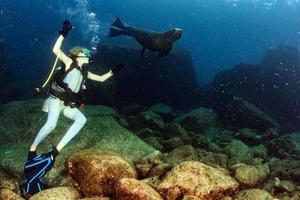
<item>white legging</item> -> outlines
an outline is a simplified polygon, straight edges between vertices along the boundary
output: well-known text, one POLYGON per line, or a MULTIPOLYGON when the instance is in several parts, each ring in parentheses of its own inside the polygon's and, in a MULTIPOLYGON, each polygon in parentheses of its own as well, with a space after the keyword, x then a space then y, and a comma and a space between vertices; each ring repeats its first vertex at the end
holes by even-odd
POLYGON ((46 123, 43 126, 38 133, 32 145, 33 144, 36 148, 42 140, 55 129, 61 111, 63 110, 63 112, 64 116, 70 119, 74 120, 74 122, 70 128, 68 130, 57 146, 59 146, 62 148, 79 132, 86 122, 87 120, 85 116, 76 108, 72 108, 68 106, 64 106, 62 101, 61 100, 50 97, 49 97, 47 101, 48 101, 48 115, 46 123))

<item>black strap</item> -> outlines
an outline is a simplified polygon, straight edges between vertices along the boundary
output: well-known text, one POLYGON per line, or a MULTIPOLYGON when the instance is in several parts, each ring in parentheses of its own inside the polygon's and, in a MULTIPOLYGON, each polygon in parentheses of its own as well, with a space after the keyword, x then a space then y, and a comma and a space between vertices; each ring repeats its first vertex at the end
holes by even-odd
POLYGON ((85 98, 85 82, 87 78, 88 71, 86 66, 82 66, 82 69, 73 62, 68 70, 65 71, 65 66, 66 65, 62 64, 61 68, 55 75, 53 82, 56 82, 57 85, 65 90, 64 92, 60 92, 55 90, 50 87, 49 92, 49 94, 60 99, 61 100, 65 102, 63 103, 67 106, 75 107, 76 106, 80 107, 84 102, 85 98), (64 78, 66 77, 68 73, 72 71, 75 67, 76 68, 81 71, 81 73, 83 77, 83 79, 81 83, 80 90, 78 93, 74 93, 68 86, 68 84, 64 82, 64 78))

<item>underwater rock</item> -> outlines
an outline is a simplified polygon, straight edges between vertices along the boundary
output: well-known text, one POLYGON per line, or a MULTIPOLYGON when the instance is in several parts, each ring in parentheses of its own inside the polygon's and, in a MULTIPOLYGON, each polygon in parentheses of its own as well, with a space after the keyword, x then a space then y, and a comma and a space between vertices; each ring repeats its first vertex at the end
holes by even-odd
POLYGON ((230 130, 226 129, 225 129, 222 127, 211 127, 207 129, 206 129, 202 135, 208 140, 210 144, 214 143, 221 147, 225 147, 231 143, 235 138, 236 137, 234 137, 236 133, 230 130))
POLYGON ((163 132, 163 135, 162 135, 165 139, 169 139, 174 137, 178 137, 182 138, 183 142, 186 144, 191 144, 192 142, 192 141, 189 135, 180 124, 175 123, 171 123, 166 126, 163 132))
POLYGON ((173 114, 173 110, 171 106, 166 105, 164 104, 159 103, 155 104, 151 106, 150 106, 148 110, 149 110, 160 115, 161 116, 166 120, 167 120, 171 119, 173 114))
POLYGON ((119 200, 143 200, 141 199, 148 200, 163 200, 163 199, 158 192, 148 185, 143 182, 136 179, 130 178, 122 178, 117 181, 113 198, 119 200))
POLYGON ((287 158, 300 159, 300 138, 298 133, 293 133, 291 134, 286 134, 280 137, 274 139, 270 141, 266 142, 267 147, 269 148, 273 155, 275 155, 281 158, 287 158))
POLYGON ((275 193, 280 193, 284 192, 291 193, 295 191, 296 191, 296 187, 294 183, 290 181, 285 180, 281 180, 277 178, 278 182, 277 180, 274 185, 275 187, 275 193))
POLYGON ((139 113, 147 110, 148 108, 147 106, 138 104, 128 104, 130 105, 126 105, 121 108, 122 115, 123 114, 127 116, 134 115, 140 114, 139 113))
MULTIPOLYGON (((300 153, 300 132, 295 132, 297 133, 286 134, 282 137, 288 140, 292 143, 295 148, 295 151, 299 151, 297 152, 300 153)), ((299 158, 300 160, 300 155, 299 158)))
POLYGON ((199 160, 197 151, 196 150, 193 146, 189 145, 184 146, 180 147, 179 147, 173 150, 169 153, 167 155, 164 159, 164 161, 174 167, 182 162, 187 161, 197 161, 199 160))
POLYGON ((183 200, 199 200, 198 197, 193 196, 189 195, 185 195, 182 199, 183 200))
POLYGON ((248 128, 244 128, 244 129, 237 130, 239 131, 237 132, 236 137, 240 139, 244 142, 251 145, 258 144, 262 142, 262 135, 248 128))
POLYGON ((197 90, 198 86, 195 70, 193 66, 192 59, 187 51, 173 51, 166 57, 158 59, 156 56, 148 54, 141 62, 140 58, 140 50, 138 49, 119 47, 114 47, 99 45, 97 48, 97 52, 93 57, 93 66, 89 66, 94 73, 101 74, 106 72, 119 62, 124 63, 125 67, 121 72, 109 80, 100 85, 96 83, 90 82, 87 85, 87 102, 94 104, 119 105, 138 104, 136 103, 150 106, 158 102, 175 107, 189 107, 196 104, 197 100, 195 98, 195 90, 197 90))
POLYGON ((203 135, 195 134, 192 132, 189 133, 189 134, 191 138, 191 142, 194 147, 196 148, 207 149, 209 144, 208 140, 203 135))
POLYGON ((153 164, 149 163, 145 162, 147 163, 143 163, 143 162, 141 163, 136 163, 135 165, 137 172, 138 178, 142 178, 140 179, 146 178, 151 169, 154 167, 153 164))
POLYGON ((268 149, 262 144, 258 145, 253 147, 251 147, 251 151, 254 157, 258 157, 264 159, 266 159, 268 155, 268 149))
POLYGON ((155 176, 154 177, 146 178, 147 179, 142 179, 141 181, 152 187, 156 190, 161 181, 159 178, 160 177, 155 176))
POLYGON ((183 139, 180 137, 174 137, 167 140, 165 140, 161 143, 163 143, 164 149, 167 152, 169 152, 173 150, 174 149, 179 148, 185 145, 183 139))
MULTIPOLYGON (((60 186, 65 184, 67 178, 64 172, 64 163, 66 158, 76 152, 80 152, 84 149, 93 147, 109 149, 127 155, 133 161, 140 159, 155 152, 157 150, 147 144, 130 131, 119 124, 116 115, 111 112, 106 108, 102 106, 86 106, 84 110, 82 111, 87 118, 87 123, 78 135, 76 135, 70 144, 66 146, 57 158, 53 169, 46 175, 45 180, 46 184, 53 186, 60 186), (101 109, 105 109, 102 111, 95 111, 101 109), (92 115, 89 114, 91 111, 92 115)), ((4 142, 0 146, 2 154, 0 154, 0 165, 9 170, 16 176, 20 176, 23 171, 23 167, 27 156, 28 150, 40 128, 46 120, 47 115, 40 111, 42 104, 42 100, 31 100, 29 101, 13 102, 0 106, 0 140, 4 142)), ((68 129, 72 122, 67 119, 62 117, 53 133, 43 142, 39 146, 38 153, 43 153, 48 150, 50 146, 58 143, 68 129)))
POLYGON ((143 128, 139 130, 134 133, 141 138, 154 137, 160 136, 161 135, 157 133, 160 133, 156 131, 152 131, 151 129, 147 128, 143 128))
POLYGON ((8 189, 18 194, 19 195, 20 195, 19 188, 17 181, 16 180, 15 181, 16 177, 11 176, 11 174, 3 169, 1 165, 0 168, 0 189, 8 189))
POLYGON ((69 174, 75 181, 80 189, 84 194, 89 196, 96 195, 103 195, 105 196, 113 194, 115 184, 118 179, 125 178, 135 178, 137 175, 132 163, 127 159, 120 155, 114 152, 106 150, 98 149, 92 148, 94 149, 87 149, 75 154, 71 155, 66 162, 66 168, 69 174))
POLYGON ((237 193, 234 197, 235 200, 274 200, 274 197, 266 191, 261 189, 248 189, 246 190, 242 190, 237 193))
POLYGON ((234 177, 237 179, 241 186, 248 187, 253 187, 257 186, 264 181, 267 177, 269 173, 269 167, 266 165, 257 165, 257 166, 242 164, 237 164, 230 167, 233 169, 234 173, 234 177))
POLYGON ((229 196, 227 196, 220 199, 221 200, 233 200, 233 198, 229 196))
POLYGON ((13 191, 9 189, 5 188, 0 188, 0 200, 26 200, 20 196, 13 191))
POLYGON ((230 166, 234 164, 241 163, 251 163, 252 159, 253 159, 252 154, 249 147, 245 144, 242 142, 238 140, 233 140, 229 145, 224 148, 224 152, 230 157, 229 164, 228 162, 229 166, 230 166))
POLYGON ((148 137, 143 139, 147 144, 160 151, 163 151, 164 148, 163 145, 162 145, 157 137, 148 137))
POLYGON ((33 195, 30 199, 31 200, 59 200, 77 200, 81 198, 82 198, 80 191, 79 191, 74 187, 54 187, 56 188, 47 189, 33 195))
POLYGON ((137 171, 138 177, 141 179, 147 178, 155 176, 160 176, 162 175, 171 168, 171 166, 163 161, 163 157, 166 155, 159 153, 157 153, 157 154, 148 158, 140 159, 142 160, 135 161, 135 167, 137 171))
POLYGON ((216 113, 211 109, 204 108, 200 107, 188 113, 182 115, 174 119, 173 122, 181 124, 184 129, 188 131, 192 131, 199 134, 206 130, 208 128, 213 127, 218 125, 216 113))
POLYGON ((163 130, 165 126, 164 121, 161 117, 161 116, 151 111, 145 111, 138 114, 138 115, 131 119, 128 119, 130 125, 130 129, 134 130, 138 130, 144 128, 149 128, 152 130, 161 131, 163 130))
POLYGON ((147 177, 159 177, 164 176, 167 172, 171 170, 172 166, 170 164, 166 163, 162 163, 160 164, 159 164, 155 166, 151 169, 147 175, 147 177))
POLYGON ((17 83, 13 73, 11 69, 11 65, 10 67, 5 57, 5 53, 4 46, 2 41, 0 41, 0 104, 2 104, 6 103, 10 101, 17 100, 20 96, 19 91, 19 87, 17 83))
POLYGON ((238 182, 234 179, 226 174, 223 170, 198 162, 194 161, 188 161, 181 163, 169 172, 159 185, 157 189, 162 196, 169 200, 173 200, 187 196, 193 196, 199 200, 212 199, 217 199, 229 194, 236 192, 239 186, 238 182))
POLYGON ((215 153, 220 153, 224 152, 223 149, 224 148, 221 148, 218 144, 211 142, 210 143, 209 141, 207 150, 215 153))
POLYGON ((214 108, 218 111, 220 118, 226 126, 238 129, 247 127, 255 130, 263 131, 272 126, 272 120, 265 120, 266 118, 254 118, 249 116, 243 111, 250 111, 254 109, 245 109, 249 103, 257 108, 259 108, 260 112, 253 112, 252 116, 260 116, 254 114, 258 114, 262 111, 277 121, 280 125, 286 129, 295 129, 299 128, 299 119, 296 118, 299 114, 300 104, 298 103, 300 99, 300 86, 299 82, 300 70, 300 61, 298 48, 280 45, 275 48, 267 50, 260 64, 238 64, 233 69, 221 72, 216 77, 213 82, 201 89, 200 96, 201 105, 214 108), (234 96, 239 99, 243 99, 246 103, 235 101, 234 96), (265 119, 263 124, 259 119, 265 119))
POLYGON ((290 175, 293 181, 298 182, 296 183, 300 184, 300 166, 296 167, 298 168, 290 169, 290 175))
POLYGON ((202 152, 200 153, 199 154, 199 161, 207 164, 213 166, 218 165, 220 167, 227 169, 228 165, 228 156, 225 154, 216 153, 208 152, 202 152))
POLYGON ((281 133, 282 134, 281 130, 277 127, 273 127, 268 129, 263 133, 263 136, 262 134, 263 140, 264 142, 268 142, 272 140, 273 139, 280 137, 281 133))
POLYGON ((225 147, 224 152, 225 150, 226 154, 232 157, 233 157, 240 154, 245 154, 245 155, 250 153, 250 149, 246 144, 239 140, 233 140, 229 145, 225 147))
POLYGON ((271 170, 270 177, 273 178, 278 178, 281 180, 293 180, 295 183, 300 184, 300 160, 287 159, 283 159, 281 160, 277 158, 273 158, 269 159, 268 163, 270 167, 270 172, 271 170))
MULTIPOLYGON (((234 100, 236 104, 237 108, 244 116, 245 117, 244 120, 248 120, 244 126, 247 127, 251 127, 255 126, 256 128, 253 129, 258 129, 258 130, 262 129, 264 130, 271 127, 280 127, 279 123, 266 113, 258 107, 252 103, 251 103, 240 97, 233 97, 234 100), (250 124, 250 122, 252 123, 254 124, 250 124)), ((240 123, 242 123, 241 120, 240 123)))
POLYGON ((81 200, 111 200, 111 198, 109 197, 92 197, 88 198, 89 197, 80 199, 81 200))
POLYGON ((300 198, 300 191, 296 192, 295 192, 291 194, 287 193, 281 193, 276 195, 276 198, 282 200, 299 200, 300 198))

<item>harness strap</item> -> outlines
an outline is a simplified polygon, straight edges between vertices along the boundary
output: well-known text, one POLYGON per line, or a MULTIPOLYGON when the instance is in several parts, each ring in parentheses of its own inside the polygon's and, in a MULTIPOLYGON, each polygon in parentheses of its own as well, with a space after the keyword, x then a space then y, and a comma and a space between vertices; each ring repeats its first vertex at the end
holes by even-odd
POLYGON ((65 71, 65 65, 62 65, 61 69, 56 73, 53 82, 51 83, 56 85, 55 89, 56 88, 58 87, 62 88, 59 91, 54 89, 51 84, 49 91, 47 92, 52 96, 58 98, 63 101, 64 101, 64 105, 72 107, 78 107, 83 108, 84 104, 85 96, 85 92, 82 90, 85 90, 85 82, 87 78, 87 68, 84 66, 82 66, 82 69, 74 63, 73 62, 69 69, 65 71), (74 93, 63 80, 67 75, 70 72, 75 68, 77 68, 81 73, 83 77, 80 87, 81 88, 79 92, 78 93, 74 93))

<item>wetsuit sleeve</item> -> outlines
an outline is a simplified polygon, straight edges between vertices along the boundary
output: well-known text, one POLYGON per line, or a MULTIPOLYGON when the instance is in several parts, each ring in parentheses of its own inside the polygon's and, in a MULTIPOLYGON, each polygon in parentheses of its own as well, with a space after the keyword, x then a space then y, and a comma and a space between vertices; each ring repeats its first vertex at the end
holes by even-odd
POLYGON ((65 70, 67 70, 72 63, 73 62, 72 59, 67 56, 61 51, 61 47, 64 37, 61 35, 60 35, 55 44, 53 48, 53 51, 54 53, 59 59, 60 60, 65 64, 66 68, 65 70))
POLYGON ((92 80, 96 81, 103 82, 105 81, 113 75, 112 71, 110 70, 109 72, 101 76, 94 74, 88 71, 88 73, 87 77, 92 80))

